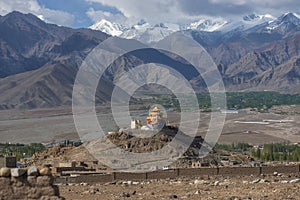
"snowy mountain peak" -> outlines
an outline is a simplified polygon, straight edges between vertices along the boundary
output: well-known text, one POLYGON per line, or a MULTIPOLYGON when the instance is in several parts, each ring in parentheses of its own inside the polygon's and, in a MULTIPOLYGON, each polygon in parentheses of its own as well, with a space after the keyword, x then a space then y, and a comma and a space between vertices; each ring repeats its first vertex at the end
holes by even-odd
POLYGON ((298 14, 289 12, 284 14, 278 18, 268 23, 270 24, 266 27, 266 31, 269 32, 271 32, 276 30, 282 33, 284 33, 287 31, 291 30, 291 26, 292 26, 300 28, 300 17, 298 14))
POLYGON ((243 20, 246 21, 250 22, 257 21, 262 21, 260 20, 266 21, 270 21, 276 19, 275 17, 269 14, 263 15, 249 14, 251 15, 247 15, 243 17, 243 20))
POLYGON ((122 25, 117 23, 113 23, 104 19, 102 19, 102 20, 93 25, 89 27, 90 29, 99 30, 110 35, 115 36, 120 36, 126 28, 126 27, 122 25))
POLYGON ((289 13, 291 12, 287 13, 278 18, 278 21, 284 22, 282 21, 290 22, 296 24, 298 24, 300 20, 300 16, 299 15, 295 13, 289 13))
POLYGON ((194 30, 203 31, 212 32, 220 29, 228 23, 226 20, 220 19, 213 19, 215 20, 207 19, 202 19, 200 20, 187 25, 181 26, 181 30, 194 30))
POLYGON ((259 16, 255 14, 249 14, 251 15, 244 16, 243 19, 245 21, 250 21, 260 19, 260 16, 259 16))

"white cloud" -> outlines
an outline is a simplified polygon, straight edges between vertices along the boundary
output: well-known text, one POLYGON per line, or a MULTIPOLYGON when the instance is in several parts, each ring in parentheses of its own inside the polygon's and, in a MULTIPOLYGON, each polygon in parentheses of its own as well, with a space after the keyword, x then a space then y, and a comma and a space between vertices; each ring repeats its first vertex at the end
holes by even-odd
POLYGON ((45 21, 50 23, 54 23, 60 25, 69 26, 73 26, 74 22, 74 16, 68 13, 61 11, 48 9, 41 6, 39 4, 36 0, 1 0, 0 3, 0 15, 5 15, 13 11, 19 11, 23 13, 30 13, 34 14, 45 21))
POLYGON ((297 10, 300 6, 300 1, 292 0, 216 0, 190 0, 186 1, 182 0, 143 0, 145 1, 137 0, 85 0, 88 2, 97 2, 107 6, 117 8, 126 18, 139 20, 140 19, 144 19, 150 23, 169 22, 184 22, 188 20, 193 20, 197 19, 201 16, 216 16, 226 18, 235 18, 235 17, 253 13, 262 14, 270 13, 276 15, 282 14, 289 11, 293 12, 297 12, 297 10))
MULTIPOLYGON (((126 18, 132 22, 134 21, 136 22, 140 20, 140 19, 144 19, 148 22, 152 23, 165 22, 173 22, 179 17, 175 15, 177 15, 179 11, 177 5, 176 1, 172 0, 163 0, 165 1, 157 0, 146 1, 136 0, 121 0, 123 1, 117 0, 85 0, 91 2, 96 2, 101 3, 104 5, 117 8, 126 18)), ((185 15, 182 12, 181 15, 185 15)))
POLYGON ((89 18, 94 22, 97 22, 101 20, 101 19, 105 19, 109 21, 121 23, 123 24, 126 23, 127 19, 124 15, 120 13, 116 13, 116 14, 100 10, 95 10, 92 8, 90 8, 86 13, 89 18))

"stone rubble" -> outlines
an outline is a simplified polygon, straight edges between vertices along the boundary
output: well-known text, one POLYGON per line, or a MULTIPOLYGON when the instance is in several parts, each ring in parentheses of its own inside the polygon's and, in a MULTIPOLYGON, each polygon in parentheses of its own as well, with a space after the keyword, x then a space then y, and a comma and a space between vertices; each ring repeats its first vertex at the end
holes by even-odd
POLYGON ((63 200, 64 198, 60 196, 58 187, 54 185, 54 179, 51 173, 49 173, 50 169, 42 168, 40 172, 43 171, 44 176, 39 176, 39 171, 36 167, 30 167, 29 169, 17 168, 10 169, 8 168, 0 168, 0 188, 1 186, 0 195, 0 199, 6 200, 25 199, 36 199, 63 200))

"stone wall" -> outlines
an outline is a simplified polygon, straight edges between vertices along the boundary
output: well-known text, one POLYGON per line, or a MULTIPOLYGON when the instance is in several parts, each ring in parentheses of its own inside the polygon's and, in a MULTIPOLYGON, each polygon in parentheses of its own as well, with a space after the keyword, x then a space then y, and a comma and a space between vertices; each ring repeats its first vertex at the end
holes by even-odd
POLYGON ((62 200, 65 198, 60 197, 58 187, 53 185, 54 179, 51 174, 50 168, 37 169, 36 167, 32 167, 27 170, 16 168, 12 169, 8 168, 0 168, 0 199, 6 200, 27 199, 33 199, 54 200, 62 200))
POLYGON ((266 174, 272 174, 275 172, 279 173, 292 174, 296 174, 300 173, 300 165, 293 165, 289 166, 275 166, 253 167, 231 167, 209 168, 203 168, 193 169, 195 168, 187 169, 174 169, 163 171, 158 171, 143 173, 136 173, 114 172, 109 174, 97 175, 81 175, 77 177, 66 177, 68 176, 60 177, 56 177, 54 182, 63 184, 70 183, 83 183, 81 182, 90 183, 105 183, 114 181, 127 180, 141 180, 162 179, 182 177, 201 176, 236 176, 236 175, 243 176, 255 175, 266 174))

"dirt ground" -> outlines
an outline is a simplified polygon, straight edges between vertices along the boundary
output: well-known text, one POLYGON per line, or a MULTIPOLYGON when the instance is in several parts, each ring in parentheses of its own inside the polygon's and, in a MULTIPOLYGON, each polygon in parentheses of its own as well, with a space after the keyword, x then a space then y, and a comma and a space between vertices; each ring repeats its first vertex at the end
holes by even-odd
POLYGON ((90 200, 123 199, 150 199, 148 200, 157 199, 193 199, 197 200, 202 199, 242 200, 277 199, 300 199, 300 179, 298 179, 299 175, 280 175, 278 176, 270 176, 242 177, 209 177, 181 178, 174 180, 155 180, 147 182, 137 182, 131 181, 102 184, 88 185, 84 183, 76 185, 60 185, 59 187, 61 196, 65 197, 68 200, 83 200, 81 199, 90 200))

